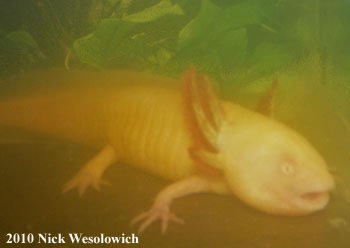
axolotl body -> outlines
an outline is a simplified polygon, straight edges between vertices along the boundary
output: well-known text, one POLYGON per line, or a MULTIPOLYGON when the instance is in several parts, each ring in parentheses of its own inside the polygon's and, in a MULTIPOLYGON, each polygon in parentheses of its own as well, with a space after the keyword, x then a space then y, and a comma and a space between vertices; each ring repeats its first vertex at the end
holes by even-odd
POLYGON ((307 140, 295 131, 271 118, 272 110, 277 83, 273 83, 271 89, 259 103, 258 112, 249 110, 218 98, 208 76, 199 73, 193 67, 183 74, 182 85, 176 80, 146 73, 126 71, 104 72, 65 72, 53 71, 2 79, 9 82, 54 80, 68 83, 78 81, 84 82, 85 88, 69 87, 65 90, 4 100, 0 102, 0 124, 24 128, 90 145, 101 147, 101 151, 93 158, 69 181, 63 187, 64 193, 76 187, 81 195, 90 186, 97 188, 106 183, 101 177, 105 169, 117 161, 121 161, 173 182, 157 195, 150 210, 139 215, 132 222, 142 221, 138 231, 142 232, 154 222, 160 219, 163 233, 165 232, 169 221, 184 222, 170 211, 170 206, 174 199, 195 193, 210 192, 221 194, 233 194, 247 204, 267 213, 283 215, 304 215, 323 209, 329 202, 330 193, 334 187, 334 181, 323 158, 307 140), (103 89, 88 87, 89 82, 101 84, 103 89))

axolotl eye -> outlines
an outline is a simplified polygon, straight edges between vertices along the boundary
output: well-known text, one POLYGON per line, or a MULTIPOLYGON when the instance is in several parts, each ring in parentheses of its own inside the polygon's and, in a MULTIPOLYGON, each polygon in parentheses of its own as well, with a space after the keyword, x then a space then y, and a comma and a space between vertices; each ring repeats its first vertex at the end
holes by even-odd
POLYGON ((294 166, 290 164, 286 163, 283 163, 281 166, 281 170, 283 174, 288 175, 290 175, 294 173, 294 166))
POLYGON ((280 165, 280 169, 283 174, 286 175, 292 175, 295 171, 295 165, 296 163, 294 159, 293 159, 287 155, 283 155, 282 160, 280 165))

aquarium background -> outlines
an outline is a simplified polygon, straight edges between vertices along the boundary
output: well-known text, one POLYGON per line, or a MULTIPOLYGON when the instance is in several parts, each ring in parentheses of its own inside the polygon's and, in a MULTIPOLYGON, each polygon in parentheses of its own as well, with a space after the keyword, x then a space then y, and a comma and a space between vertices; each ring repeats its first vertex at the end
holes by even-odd
MULTIPOLYGON (((0 4, 0 73, 1 77, 57 67, 67 70, 111 70, 124 69, 154 73, 179 79, 183 71, 192 65, 215 80, 218 92, 223 98, 253 109, 260 97, 276 78, 279 84, 274 116, 305 135, 325 157, 337 179, 337 188, 333 194, 330 206, 325 211, 304 217, 279 217, 266 215, 248 207, 235 198, 212 195, 197 195, 177 200, 172 210, 187 221, 185 225, 171 224, 166 235, 161 235, 159 224, 152 225, 140 238, 139 247, 273 247, 341 248, 350 247, 350 132, 350 28, 350 1, 346 0, 161 0, 2 0, 0 4)), ((96 151, 90 148, 51 139, 32 140, 16 131, 2 130, 0 134, 6 136, 0 143, 0 191, 3 198, 0 210, 2 233, 14 232, 25 233, 49 232, 54 233, 82 232, 88 235, 129 233, 136 232, 136 228, 129 225, 130 219, 150 206, 154 197, 168 182, 140 172, 125 165, 112 166, 104 177, 113 183, 113 187, 106 187, 98 193, 90 189, 81 199, 74 193, 61 195, 61 187, 96 151)), ((2 84, 0 80, 0 96, 8 96, 14 91, 36 90, 38 86, 25 81, 14 85, 2 84)))

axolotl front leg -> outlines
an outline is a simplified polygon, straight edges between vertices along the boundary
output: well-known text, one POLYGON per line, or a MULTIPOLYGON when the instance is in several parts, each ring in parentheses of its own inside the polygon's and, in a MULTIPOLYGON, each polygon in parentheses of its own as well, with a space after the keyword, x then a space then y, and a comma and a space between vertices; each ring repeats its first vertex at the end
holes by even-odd
MULTIPOLYGON (((161 229, 163 234, 166 232, 168 221, 173 221, 179 223, 183 223, 183 220, 170 212, 170 207, 173 201, 178 198, 197 193, 204 193, 211 192, 221 194, 229 193, 228 187, 222 178, 213 178, 202 175, 195 175, 174 183, 168 186, 157 195, 150 210, 142 213, 132 220, 132 224, 143 221, 138 230, 140 234, 155 221, 160 220, 161 222, 161 229)), ((118 160, 116 153, 112 146, 107 145, 93 158, 70 180, 64 185, 63 190, 64 193, 73 189, 77 188, 80 196, 84 193, 89 186, 91 186, 99 190, 100 185, 109 183, 101 178, 104 171, 112 164, 118 160)))
POLYGON ((109 145, 107 145, 94 157, 83 167, 80 170, 75 176, 64 185, 63 189, 63 193, 71 190, 77 187, 80 197, 84 193, 89 186, 91 186, 98 190, 100 189, 100 185, 106 185, 110 184, 110 183, 102 179, 102 175, 105 170, 112 164, 118 160, 115 151, 113 147, 109 145))
POLYGON ((134 219, 132 223, 143 221, 139 228, 139 232, 143 232, 149 225, 158 220, 162 222, 161 227, 162 233, 165 233, 169 220, 180 223, 184 222, 170 212, 170 205, 174 199, 196 193, 203 193, 210 192, 222 194, 230 193, 225 177, 222 173, 222 165, 219 158, 218 139, 223 120, 222 115, 222 110, 220 105, 220 101, 215 94, 208 77, 204 75, 197 75, 196 70, 192 67, 183 75, 183 96, 185 108, 188 118, 187 117, 189 132, 197 134, 193 140, 193 144, 188 151, 194 163, 201 167, 214 171, 219 172, 216 176, 203 173, 194 175, 170 185, 158 194, 150 210, 141 214, 134 219))
POLYGON ((133 219, 130 224, 133 224, 142 221, 141 225, 139 227, 138 232, 141 233, 149 226, 155 221, 160 220, 161 222, 161 231, 163 235, 166 231, 169 221, 173 221, 177 223, 184 223, 184 221, 176 216, 175 214, 171 213, 170 208, 171 204, 175 199, 197 193, 206 193, 211 192, 221 194, 225 194, 229 193, 228 187, 225 181, 221 179, 215 179, 200 175, 196 175, 174 183, 168 186, 157 195, 152 206, 150 210, 142 213, 133 219))

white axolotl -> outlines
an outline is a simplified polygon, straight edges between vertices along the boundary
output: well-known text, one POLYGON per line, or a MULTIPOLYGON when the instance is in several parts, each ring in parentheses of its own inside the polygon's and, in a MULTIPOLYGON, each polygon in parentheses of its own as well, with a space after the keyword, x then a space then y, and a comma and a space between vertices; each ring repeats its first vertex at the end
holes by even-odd
POLYGON ((283 215, 303 215, 324 209, 329 201, 329 195, 334 187, 334 180, 327 168, 326 162, 310 143, 301 135, 270 117, 277 83, 273 83, 271 89, 259 104, 258 113, 228 102, 220 100, 215 93, 208 77, 191 68, 182 76, 182 88, 177 80, 144 73, 127 71, 101 72, 62 72, 54 70, 2 79, 5 83, 16 83, 20 81, 35 81, 43 83, 54 80, 74 85, 78 81, 84 83, 82 88, 73 87, 50 93, 19 97, 5 100, 0 103, 0 123, 25 128, 87 144, 101 147, 100 153, 89 161, 64 187, 64 192, 77 188, 82 195, 88 186, 98 187, 105 182, 101 177, 106 168, 119 160, 173 182, 158 194, 151 209, 136 217, 133 222, 142 221, 138 231, 142 232, 153 222, 160 220, 162 232, 166 232, 168 221, 183 222, 171 212, 170 206, 174 199, 195 193, 208 192, 223 194, 233 194, 247 204, 267 213, 283 215), (88 87, 90 83, 101 87, 88 87))

